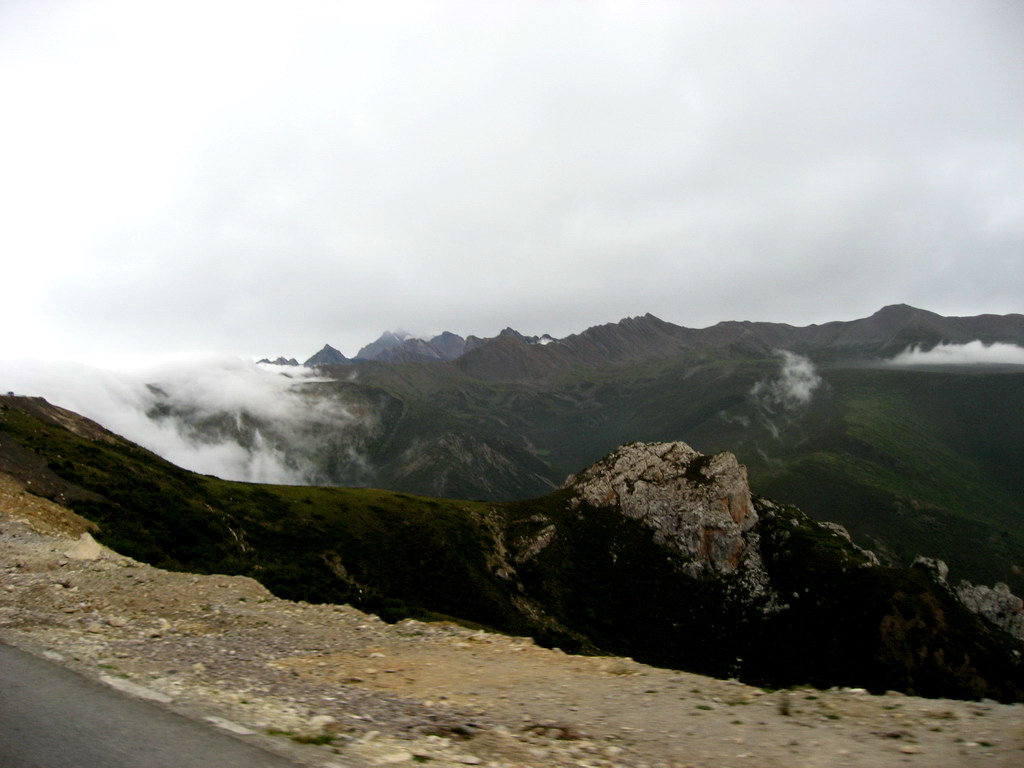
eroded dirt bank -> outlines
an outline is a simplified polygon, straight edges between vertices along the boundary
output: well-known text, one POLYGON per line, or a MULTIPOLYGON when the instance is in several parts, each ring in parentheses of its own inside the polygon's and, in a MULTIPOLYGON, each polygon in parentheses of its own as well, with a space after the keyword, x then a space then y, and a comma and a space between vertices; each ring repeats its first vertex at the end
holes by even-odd
POLYGON ((250 578, 173 573, 151 568, 79 538, 87 526, 63 508, 28 494, 15 481, 0 475, 0 639, 92 676, 292 756, 297 762, 317 766, 429 765, 552 766, 855 766, 916 765, 938 768, 969 765, 1018 766, 1024 763, 1024 706, 872 695, 856 690, 766 692, 738 683, 645 666, 627 659, 577 657, 535 647, 530 640, 475 632, 457 626, 406 621, 392 626, 345 606, 310 605, 278 600, 250 578))

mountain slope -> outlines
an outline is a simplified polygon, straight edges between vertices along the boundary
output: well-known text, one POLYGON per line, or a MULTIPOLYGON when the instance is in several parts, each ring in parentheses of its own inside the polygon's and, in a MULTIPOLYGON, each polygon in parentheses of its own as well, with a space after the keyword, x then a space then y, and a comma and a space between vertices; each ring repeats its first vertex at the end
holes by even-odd
POLYGON ((859 685, 877 690, 897 688, 926 695, 987 696, 1014 701, 1024 696, 1024 674, 1014 640, 968 611, 928 570, 881 568, 835 529, 821 526, 797 510, 750 496, 744 471, 731 455, 702 456, 680 443, 628 445, 576 477, 562 490, 536 500, 505 505, 447 501, 372 490, 245 485, 190 474, 70 413, 36 400, 3 397, 0 403, 0 469, 63 501, 100 526, 98 538, 127 554, 168 568, 245 574, 256 577, 276 594, 297 599, 351 603, 390 618, 451 616, 574 650, 627 653, 645 661, 770 684, 859 685))

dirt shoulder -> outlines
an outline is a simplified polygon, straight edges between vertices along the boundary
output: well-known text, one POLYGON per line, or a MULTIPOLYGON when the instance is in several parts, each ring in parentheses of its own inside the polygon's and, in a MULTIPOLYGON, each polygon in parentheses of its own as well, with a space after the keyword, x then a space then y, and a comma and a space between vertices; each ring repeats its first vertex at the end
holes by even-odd
POLYGON ((573 656, 534 646, 529 639, 475 632, 453 625, 405 621, 391 626, 347 606, 312 605, 278 600, 250 578, 163 572, 79 538, 89 525, 64 509, 25 492, 17 482, 0 474, 0 639, 239 735, 312 766, 434 765, 547 766, 862 766, 917 765, 939 768, 972 764, 1013 767, 1024 764, 1024 706, 869 694, 854 689, 766 692, 734 682, 650 667, 622 658, 573 656))

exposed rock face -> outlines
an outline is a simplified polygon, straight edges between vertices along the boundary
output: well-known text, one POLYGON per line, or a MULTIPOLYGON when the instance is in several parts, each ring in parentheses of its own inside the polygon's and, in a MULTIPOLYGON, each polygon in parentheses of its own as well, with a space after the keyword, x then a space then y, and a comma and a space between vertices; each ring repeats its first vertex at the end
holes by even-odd
POLYGON ((617 505, 625 516, 640 520, 654 530, 655 541, 691 559, 697 572, 709 567, 721 573, 730 573, 736 569, 750 547, 746 535, 757 523, 757 514, 752 503, 745 467, 739 464, 733 454, 725 452, 709 456, 702 455, 683 442, 667 443, 634 443, 623 446, 607 457, 578 475, 569 477, 566 484, 574 488, 578 505, 581 501, 596 507, 617 505))
POLYGON ((968 610, 981 616, 996 626, 1002 629, 1018 640, 1024 643, 1024 600, 1012 593, 1008 585, 1000 582, 993 587, 982 585, 974 585, 969 581, 963 579, 954 590, 947 580, 949 569, 944 560, 919 556, 913 563, 914 567, 923 568, 929 571, 934 579, 952 593, 968 610))
POLYGON ((994 588, 983 585, 973 585, 967 581, 962 581, 954 592, 968 609, 980 615, 1006 631, 1020 641, 1024 643, 1024 600, 1012 593, 1005 583, 997 583, 994 588))
POLYGON ((931 573, 932 577, 938 582, 948 587, 947 579, 949 571, 948 565, 942 559, 933 558, 922 556, 918 556, 914 561, 912 565, 917 568, 921 568, 931 573))

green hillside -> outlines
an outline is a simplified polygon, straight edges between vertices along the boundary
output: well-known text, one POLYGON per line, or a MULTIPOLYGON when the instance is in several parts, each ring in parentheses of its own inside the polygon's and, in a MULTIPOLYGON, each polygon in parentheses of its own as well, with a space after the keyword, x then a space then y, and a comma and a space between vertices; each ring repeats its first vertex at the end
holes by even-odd
POLYGON ((984 582, 1005 581, 1019 591, 1024 584, 1024 473, 1017 458, 1024 446, 1024 374, 1013 373, 952 372, 909 370, 838 369, 822 371, 826 389, 814 404, 776 440, 741 440, 735 449, 750 466, 752 480, 764 493, 791 500, 819 518, 840 521, 864 544, 904 564, 921 554, 947 560, 955 577, 984 582))
POLYGON ((758 520, 752 541, 764 571, 689 575, 689 561, 657 541, 654 530, 610 507, 597 508, 570 498, 571 489, 516 503, 463 502, 366 489, 264 486, 230 482, 187 472, 77 416, 36 399, 0 397, 0 469, 99 524, 98 538, 118 551, 167 569, 251 575, 282 598, 351 604, 386 618, 450 619, 534 638, 572 651, 625 653, 641 661, 770 685, 857 685, 880 691, 891 688, 922 694, 1019 700, 1024 696, 1024 671, 1016 641, 967 611, 949 591, 920 569, 867 567, 867 556, 796 509, 757 499, 758 520), (768 592, 751 591, 747 579, 762 579, 768 592))
POLYGON ((408 491, 502 500, 539 495, 620 444, 632 441, 684 440, 703 452, 731 450, 747 465, 756 488, 772 497, 790 499, 818 519, 838 521, 849 527, 856 540, 896 564, 908 564, 919 554, 946 559, 955 577, 984 582, 1004 581, 1024 592, 1024 470, 1019 460, 1024 444, 1024 373, 1018 368, 933 370, 856 367, 821 368, 821 383, 807 405, 768 413, 751 393, 756 383, 778 376, 778 357, 737 359, 694 359, 572 368, 543 383, 485 381, 446 374, 442 365, 378 366, 363 380, 405 402, 408 415, 395 422, 390 455, 378 468, 377 484, 408 491), (417 475, 404 474, 394 457, 448 433, 493 450, 507 461, 500 476, 440 451, 422 458, 417 475), (458 484, 439 485, 439 479, 458 475, 458 484))

